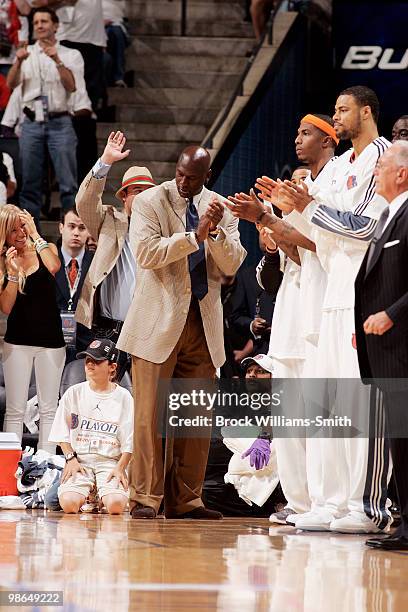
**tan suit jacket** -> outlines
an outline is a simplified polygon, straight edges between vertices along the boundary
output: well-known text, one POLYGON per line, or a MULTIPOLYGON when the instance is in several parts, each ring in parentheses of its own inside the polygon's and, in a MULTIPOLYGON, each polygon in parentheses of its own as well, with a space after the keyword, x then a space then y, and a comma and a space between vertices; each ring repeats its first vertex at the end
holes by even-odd
MULTIPOLYGON (((198 250, 198 245, 190 233, 186 233, 186 200, 178 194, 175 180, 165 182, 134 197, 130 228, 130 241, 137 261, 136 290, 117 344, 120 349, 146 360, 156 363, 163 363, 169 356, 180 337, 186 322, 191 300, 191 286, 187 255, 198 250)), ((240 242, 238 222, 225 206, 223 219, 219 225, 222 231, 216 240, 209 237, 205 244, 208 284, 208 294, 199 302, 203 325, 209 351, 215 368, 221 366, 225 360, 223 336, 223 319, 220 295, 220 280, 221 272, 227 275, 234 275, 247 254, 240 242)), ((213 195, 223 198, 205 188, 198 206, 199 217, 204 214, 213 195)))
POLYGON ((94 302, 95 292, 97 288, 112 270, 116 263, 123 247, 129 224, 127 213, 118 211, 114 206, 107 206, 102 204, 102 195, 105 187, 106 177, 102 179, 94 178, 91 171, 83 180, 76 197, 76 207, 80 217, 93 237, 98 240, 97 248, 92 262, 84 282, 75 315, 76 321, 91 329, 94 315, 94 302))

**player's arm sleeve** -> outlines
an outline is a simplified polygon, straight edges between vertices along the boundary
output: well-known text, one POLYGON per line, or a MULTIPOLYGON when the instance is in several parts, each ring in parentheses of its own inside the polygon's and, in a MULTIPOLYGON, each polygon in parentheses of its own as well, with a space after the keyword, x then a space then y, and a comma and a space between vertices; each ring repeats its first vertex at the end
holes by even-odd
POLYGON ((350 212, 342 212, 321 204, 316 210, 312 218, 312 222, 319 227, 334 233, 351 238, 363 241, 370 241, 374 234, 377 223, 377 220, 350 212))
POLYGON ((266 253, 259 263, 256 270, 256 275, 258 283, 262 289, 264 289, 269 294, 276 295, 280 286, 282 278, 282 273, 280 270, 280 258, 279 251, 272 254, 266 253))
POLYGON ((64 442, 70 443, 70 421, 71 415, 70 404, 70 389, 68 389, 61 399, 58 406, 48 440, 49 442, 53 442, 57 444, 64 442))

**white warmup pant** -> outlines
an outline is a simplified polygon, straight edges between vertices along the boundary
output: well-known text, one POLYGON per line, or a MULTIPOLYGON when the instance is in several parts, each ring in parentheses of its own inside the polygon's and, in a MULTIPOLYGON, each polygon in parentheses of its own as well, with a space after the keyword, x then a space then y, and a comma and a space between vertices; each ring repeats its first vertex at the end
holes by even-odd
MULTIPOLYGON (((303 513, 310 510, 310 499, 308 489, 306 466, 306 442, 305 438, 284 437, 274 437, 273 442, 275 447, 277 460, 278 473, 282 490, 287 501, 286 507, 291 509, 297 513, 303 513)), ((304 363, 304 359, 291 359, 279 360, 273 357, 273 375, 274 379, 301 379, 304 363)), ((303 413, 302 406, 298 412, 303 413)))
POLYGON ((5 432, 15 432, 22 440, 23 420, 27 403, 29 385, 33 366, 34 365, 40 417, 40 424, 38 448, 54 453, 56 444, 48 443, 48 438, 54 418, 58 403, 60 382, 65 362, 66 352, 65 347, 59 348, 46 348, 12 344, 5 342, 3 350, 3 365, 6 393, 6 410, 4 428, 5 432))
MULTIPOLYGON (((305 439, 305 459, 307 479, 307 484, 310 501, 310 509, 314 510, 324 506, 324 499, 322 483, 322 438, 317 436, 313 438, 311 435, 305 439)), ((302 377, 303 394, 305 403, 305 416, 311 416, 315 416, 313 412, 313 404, 316 399, 320 400, 321 405, 325 405, 326 396, 327 390, 325 385, 320 380, 315 382, 316 376, 317 345, 305 340, 305 359, 302 377), (308 404, 309 397, 312 401, 311 414, 309 415, 308 404), (317 385, 323 384, 325 388, 317 389, 317 385), (319 397, 318 392, 321 392, 319 397)))
POLYGON ((335 390, 332 399, 336 414, 342 414, 351 418, 353 426, 364 433, 364 437, 344 438, 321 438, 321 462, 320 470, 325 508, 335 516, 341 516, 349 512, 366 513, 374 519, 385 514, 384 478, 386 481, 389 470, 388 452, 384 444, 383 420, 379 419, 374 441, 371 445, 368 435, 371 409, 371 419, 377 418, 382 409, 381 401, 373 399, 370 407, 370 399, 371 387, 361 384, 357 353, 352 344, 352 335, 354 331, 354 310, 350 309, 323 311, 317 354, 316 371, 321 378, 336 379, 333 386, 335 390), (371 471, 371 483, 367 478, 369 465, 376 462, 376 469, 371 471), (370 509, 373 502, 375 506, 373 515, 370 509))

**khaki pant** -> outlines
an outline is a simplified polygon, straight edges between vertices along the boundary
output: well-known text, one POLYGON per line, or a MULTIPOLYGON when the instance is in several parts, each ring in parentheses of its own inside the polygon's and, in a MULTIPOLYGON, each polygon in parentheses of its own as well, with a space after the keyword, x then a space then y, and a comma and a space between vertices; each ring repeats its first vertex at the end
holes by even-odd
POLYGON ((187 321, 179 340, 169 357, 164 363, 158 364, 132 356, 132 374, 135 405, 134 438, 134 452, 129 472, 130 488, 130 507, 136 502, 152 507, 158 511, 164 496, 164 505, 166 516, 182 514, 203 505, 201 498, 202 486, 205 474, 210 440, 209 437, 193 438, 176 438, 168 435, 164 444, 159 429, 159 419, 162 412, 158 404, 158 387, 160 379, 181 378, 197 378, 214 379, 215 369, 209 353, 205 337, 198 303, 193 300, 187 317, 187 321))

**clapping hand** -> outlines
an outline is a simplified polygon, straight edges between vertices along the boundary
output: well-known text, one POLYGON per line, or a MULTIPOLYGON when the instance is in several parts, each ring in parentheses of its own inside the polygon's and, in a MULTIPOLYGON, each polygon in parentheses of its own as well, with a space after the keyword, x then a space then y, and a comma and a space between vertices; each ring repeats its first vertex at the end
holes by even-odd
POLYGON ((124 159, 129 156, 130 151, 129 149, 122 151, 126 143, 126 138, 122 132, 118 131, 116 132, 111 132, 109 136, 103 153, 101 157, 101 161, 106 164, 112 165, 114 163, 120 161, 124 159))
POLYGON ((21 63, 26 59, 28 58, 30 54, 27 49, 27 43, 26 43, 16 51, 16 59, 21 63))
POLYGON ((10 246, 7 250, 5 254, 6 264, 6 269, 8 274, 14 275, 18 275, 19 269, 17 258, 18 255, 17 250, 14 246, 10 246))
POLYGON ((256 195, 253 189, 250 190, 250 195, 243 193, 236 193, 235 196, 228 196, 228 199, 232 204, 225 203, 234 216, 254 223, 258 221, 263 212, 267 212, 264 205, 256 195))
POLYGON ((264 175, 256 180, 255 186, 260 192, 259 197, 263 200, 276 204, 278 198, 279 186, 279 182, 274 180, 269 177, 264 175))
POLYGON ((280 183, 279 190, 279 197, 284 198, 286 202, 294 207, 298 212, 302 213, 304 209, 308 206, 313 199, 309 194, 307 185, 302 181, 298 184, 296 184, 292 181, 285 180, 285 181, 280 183))
POLYGON ((210 227, 210 231, 215 229, 222 219, 224 212, 224 208, 222 204, 218 200, 215 195, 211 200, 205 214, 211 222, 210 227))

